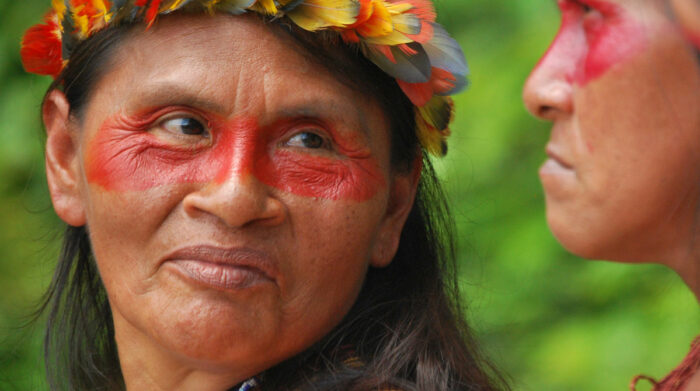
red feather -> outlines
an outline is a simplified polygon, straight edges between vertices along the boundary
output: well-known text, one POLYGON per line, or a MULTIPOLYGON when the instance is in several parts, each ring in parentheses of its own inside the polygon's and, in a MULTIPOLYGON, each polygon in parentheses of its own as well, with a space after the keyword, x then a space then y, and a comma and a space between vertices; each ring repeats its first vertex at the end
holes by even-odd
POLYGON ((148 8, 146 12, 146 16, 147 28, 150 28, 158 14, 161 1, 162 0, 152 0, 150 3, 148 8))
POLYGON ((360 42, 360 38, 355 30, 340 30, 340 33, 342 38, 345 42, 352 43, 358 43, 360 42))
POLYGON ((401 80, 397 79, 397 83, 405 94, 415 106, 424 106, 432 98, 433 94, 433 90, 430 82, 422 83, 408 83, 401 80))
POLYGON ((442 94, 452 89, 455 85, 456 79, 454 75, 448 71, 436 67, 432 67, 430 80, 425 83, 407 83, 397 79, 397 82, 406 95, 411 101, 415 105, 419 107, 425 106, 435 94, 442 94))
POLYGON ((23 65, 26 71, 32 73, 52 76, 55 78, 59 75, 63 68, 61 32, 58 23, 58 18, 54 11, 50 11, 45 17, 46 24, 38 24, 30 28, 25 34, 22 40, 20 53, 23 65))

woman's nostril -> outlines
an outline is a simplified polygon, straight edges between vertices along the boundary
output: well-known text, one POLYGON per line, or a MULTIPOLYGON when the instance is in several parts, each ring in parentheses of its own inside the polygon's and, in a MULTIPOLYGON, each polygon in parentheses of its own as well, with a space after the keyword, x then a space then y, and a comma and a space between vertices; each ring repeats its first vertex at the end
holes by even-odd
POLYGON ((543 105, 538 107, 535 114, 538 117, 544 119, 553 119, 556 110, 553 106, 543 105))

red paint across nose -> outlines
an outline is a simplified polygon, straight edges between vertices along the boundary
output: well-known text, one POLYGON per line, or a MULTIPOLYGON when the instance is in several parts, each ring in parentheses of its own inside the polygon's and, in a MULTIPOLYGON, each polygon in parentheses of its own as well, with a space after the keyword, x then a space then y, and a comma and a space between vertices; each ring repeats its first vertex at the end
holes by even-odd
POLYGON ((562 16, 562 24, 555 40, 536 68, 555 66, 559 67, 558 71, 567 81, 583 86, 605 74, 616 65, 623 62, 644 49, 648 39, 643 25, 628 11, 619 5, 597 0, 586 0, 593 11, 585 12, 581 3, 569 0, 561 0, 559 4, 562 16))
POLYGON ((140 191, 156 187, 184 183, 223 183, 233 176, 253 175, 263 183, 281 190, 303 196, 337 200, 341 199, 359 201, 370 199, 385 185, 385 178, 375 158, 369 153, 338 153, 328 157, 309 150, 280 146, 280 136, 276 129, 261 128, 254 117, 239 117, 229 120, 210 120, 212 143, 205 147, 184 147, 163 141, 149 131, 162 112, 149 115, 133 116, 116 116, 107 120, 89 143, 86 159, 86 169, 88 181, 111 191, 140 191))
POLYGON ((260 162, 266 158, 265 151, 259 149, 261 133, 258 128, 258 122, 253 118, 238 118, 227 122, 221 128, 219 139, 215 142, 215 147, 212 152, 212 158, 219 163, 214 166, 219 167, 218 171, 213 179, 216 183, 223 183, 231 175, 238 175, 245 176, 253 173, 256 162, 260 162))

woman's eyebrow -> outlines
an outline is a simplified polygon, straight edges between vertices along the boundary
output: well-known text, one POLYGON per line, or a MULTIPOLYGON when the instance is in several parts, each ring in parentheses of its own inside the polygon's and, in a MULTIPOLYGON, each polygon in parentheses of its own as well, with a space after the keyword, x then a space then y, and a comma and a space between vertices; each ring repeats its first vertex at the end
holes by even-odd
POLYGON ((152 106, 171 105, 179 105, 192 107, 219 114, 225 114, 228 110, 222 105, 212 100, 200 96, 197 92, 187 88, 183 88, 180 84, 176 83, 165 82, 150 84, 141 87, 147 91, 136 94, 139 103, 152 106))
POLYGON ((313 99, 289 106, 280 108, 277 113, 281 117, 293 118, 304 117, 334 120, 344 122, 350 121, 350 125, 354 128, 359 127, 363 133, 368 133, 368 127, 365 119, 366 115, 362 109, 353 104, 346 103, 341 101, 324 99, 313 99))

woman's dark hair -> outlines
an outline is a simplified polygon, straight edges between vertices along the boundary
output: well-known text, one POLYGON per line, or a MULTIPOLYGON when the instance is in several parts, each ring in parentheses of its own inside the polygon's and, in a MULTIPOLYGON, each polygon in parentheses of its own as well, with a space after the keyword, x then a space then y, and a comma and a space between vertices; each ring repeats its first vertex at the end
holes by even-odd
MULTIPOLYGON (((508 388, 504 380, 482 355, 466 322, 457 280, 453 225, 445 198, 430 161, 421 149, 416 135, 413 107, 395 81, 362 56, 356 47, 344 44, 332 33, 308 33, 283 18, 272 20, 261 17, 279 37, 294 43, 313 60, 324 66, 344 83, 373 97, 382 107, 390 122, 392 143, 392 166, 398 172, 409 172, 418 159, 422 159, 422 174, 415 202, 404 227, 396 256, 387 268, 370 268, 356 303, 340 324, 328 335, 304 352, 262 373, 262 390, 375 390, 383 386, 391 386, 406 390, 495 390, 508 388)), ((86 227, 67 227, 62 249, 53 279, 41 308, 48 312, 44 351, 50 390, 118 390, 124 388, 117 352, 112 317, 106 293, 94 260, 86 227)), ((141 25, 122 25, 103 30, 76 47, 66 68, 49 88, 62 90, 70 103, 71 115, 80 118, 92 90, 119 43, 141 25)))

